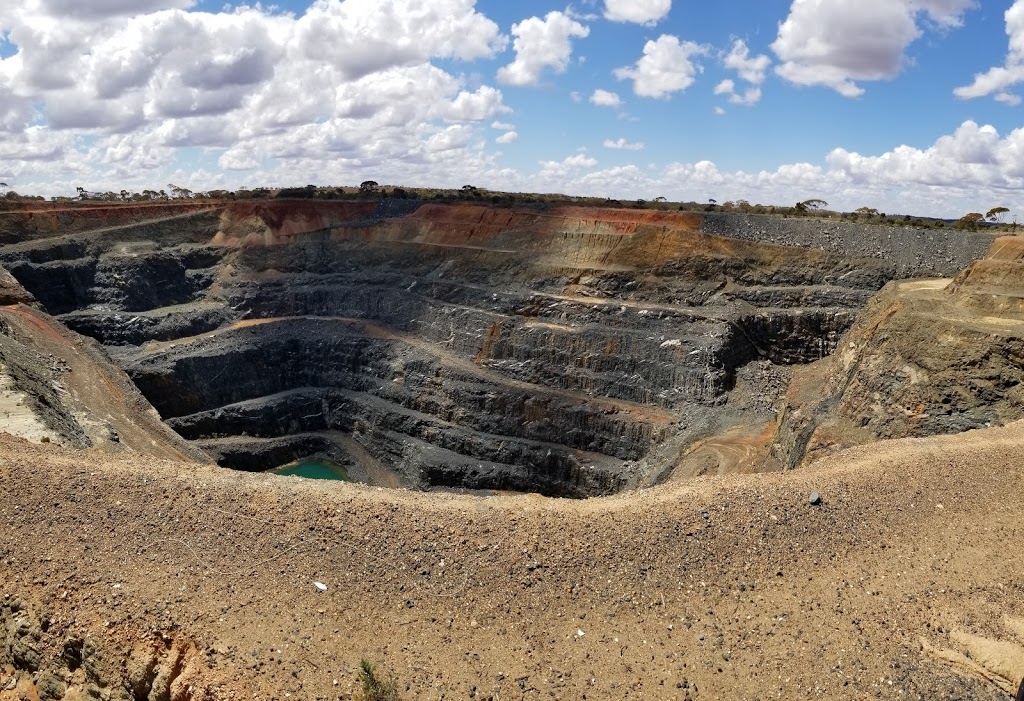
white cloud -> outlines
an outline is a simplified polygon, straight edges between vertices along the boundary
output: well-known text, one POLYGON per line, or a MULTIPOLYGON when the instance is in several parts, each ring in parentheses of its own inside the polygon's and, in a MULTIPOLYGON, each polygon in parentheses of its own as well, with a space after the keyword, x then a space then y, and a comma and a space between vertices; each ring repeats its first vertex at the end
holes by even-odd
POLYGON ((498 121, 496 121, 491 124, 491 128, 496 130, 503 131, 512 131, 516 129, 516 127, 514 124, 498 121))
POLYGON ((727 112, 725 109, 717 105, 714 109, 715 114, 718 116, 722 116, 726 114, 727 112))
POLYGON ((298 21, 296 41, 310 59, 330 61, 346 78, 353 79, 394 66, 419 64, 433 57, 469 60, 493 56, 507 45, 507 38, 501 35, 495 23, 474 10, 475 0, 317 0, 298 21))
POLYGON ((599 106, 617 108, 622 105, 621 97, 616 93, 597 88, 588 100, 593 104, 599 106))
MULTIPOLYGON (((0 138, 0 160, 15 161, 27 161, 49 163, 63 159, 74 147, 73 141, 68 134, 56 134, 42 127, 36 126, 27 129, 16 138, 0 138)), ((10 167, 9 163, 3 167, 10 167)))
POLYGON ((745 89, 743 92, 736 92, 736 83, 727 79, 715 86, 715 95, 729 95, 729 101, 735 104, 742 104, 746 105, 757 104, 761 97, 761 88, 755 85, 745 89))
POLYGON ((0 82, 0 133, 7 132, 13 133, 22 131, 26 125, 34 119, 35 110, 31 98, 16 94, 14 90, 0 82))
POLYGON ((1003 66, 993 67, 983 73, 976 74, 971 85, 959 87, 953 91, 956 96, 963 99, 977 98, 994 94, 994 99, 1005 104, 1015 106, 1021 103, 1021 98, 1006 91, 1010 87, 1024 82, 1024 0, 1017 0, 1005 13, 1006 32, 1009 38, 1009 50, 1003 66))
POLYGON ((576 155, 570 156, 560 161, 540 161, 541 169, 540 177, 548 180, 564 178, 575 172, 591 168, 597 165, 598 161, 584 153, 577 153, 576 155))
POLYGON ((572 55, 572 38, 586 38, 591 30, 564 13, 552 10, 543 20, 534 16, 512 26, 516 56, 513 62, 499 69, 497 76, 500 82, 518 86, 538 85, 543 71, 548 68, 557 73, 565 72, 572 55))
MULTIPOLYGON (((406 183, 406 174, 460 172, 459 179, 493 165, 477 130, 509 111, 499 90, 449 73, 432 64, 433 59, 471 60, 492 57, 508 44, 495 23, 475 10, 475 0, 317 0, 302 15, 276 14, 257 5, 219 13, 182 11, 192 0, 98 0, 89 3, 66 0, 30 0, 0 6, 0 31, 18 51, 0 61, 0 170, 21 182, 43 183, 50 194, 58 184, 88 183, 90 188, 150 187, 166 181, 181 148, 202 147, 200 156, 224 169, 244 171, 267 167, 274 171, 201 176, 210 184, 306 183, 310 173, 344 182, 383 172, 406 183)), ((174 176, 199 190, 198 169, 174 176)))
POLYGON ((654 41, 648 41, 643 50, 643 55, 634 66, 629 66, 616 69, 613 74, 621 80, 628 79, 633 80, 635 93, 641 97, 668 98, 672 93, 684 91, 694 83, 697 74, 703 70, 701 66, 693 62, 694 57, 704 55, 707 49, 693 42, 681 42, 677 37, 670 35, 663 35, 654 41))
POLYGON ((615 22, 628 22, 651 26, 667 16, 671 10, 672 0, 605 0, 605 18, 615 22))
POLYGON ((930 148, 920 149, 904 145, 880 156, 864 156, 838 148, 829 153, 828 163, 834 170, 843 172, 856 182, 880 182, 963 188, 976 187, 1005 188, 1021 188, 1024 184, 1024 130, 1019 128, 1002 139, 994 127, 966 121, 952 135, 940 137, 930 148))
POLYGON ((750 106, 759 102, 762 96, 762 91, 760 87, 756 86, 749 87, 741 93, 735 93, 729 96, 729 103, 740 105, 750 106))
POLYGON ((771 63, 770 59, 767 55, 750 56, 749 49, 744 41, 737 38, 734 42, 729 54, 725 58, 724 65, 728 68, 736 71, 741 79, 753 85, 760 85, 764 81, 766 72, 771 63))
POLYGON ((481 86, 474 94, 462 90, 451 104, 444 118, 451 121, 482 121, 496 114, 510 110, 503 105, 503 94, 498 90, 489 86, 481 86))
POLYGON ((714 95, 727 95, 730 103, 749 106, 757 103, 762 95, 761 84, 764 80, 766 71, 770 64, 770 60, 765 54, 750 58, 748 46, 741 40, 735 40, 731 50, 724 60, 725 67, 737 71, 740 78, 749 84, 747 88, 741 92, 737 91, 736 82, 731 79, 722 80, 714 89, 714 95))
POLYGON ((735 90, 735 82, 730 79, 724 79, 714 89, 714 95, 731 95, 735 90))
POLYGON ((643 150, 645 148, 645 144, 640 142, 629 142, 624 138, 620 138, 616 140, 608 139, 604 140, 603 145, 605 148, 618 150, 637 151, 643 150))
POLYGON ((789 15, 779 27, 778 37, 771 47, 783 63, 776 68, 777 73, 787 81, 800 85, 828 87, 847 97, 858 97, 864 90, 856 82, 890 79, 899 74, 905 65, 905 49, 923 33, 917 22, 923 13, 933 22, 946 27, 957 26, 966 10, 974 5, 974 0, 918 0, 914 2, 887 0, 863 0, 851 1, 793 0, 789 15))
POLYGON ((512 130, 503 134, 496 139, 496 143, 504 145, 514 143, 518 141, 519 135, 516 131, 512 130))
POLYGON ((561 162, 542 162, 539 174, 504 174, 507 182, 575 195, 606 196, 624 200, 665 196, 672 200, 704 202, 711 196, 721 201, 743 199, 753 203, 784 206, 813 197, 825 198, 833 209, 848 211, 867 205, 890 213, 953 217, 999 205, 1024 213, 1024 128, 1000 136, 994 128, 967 121, 952 134, 941 138, 928 148, 901 146, 880 155, 867 156, 835 148, 820 164, 802 162, 783 164, 771 170, 752 172, 721 170, 714 162, 672 163, 649 170, 633 164, 597 169, 597 161, 583 154, 561 162))
POLYGON ((441 151, 448 151, 464 147, 473 134, 472 130, 463 125, 453 125, 435 134, 427 140, 426 145, 427 149, 434 152, 441 151))
POLYGON ((58 16, 95 19, 127 15, 146 14, 167 9, 186 9, 194 5, 197 0, 89 0, 85 3, 81 0, 42 0, 40 4, 45 13, 51 16, 58 16))

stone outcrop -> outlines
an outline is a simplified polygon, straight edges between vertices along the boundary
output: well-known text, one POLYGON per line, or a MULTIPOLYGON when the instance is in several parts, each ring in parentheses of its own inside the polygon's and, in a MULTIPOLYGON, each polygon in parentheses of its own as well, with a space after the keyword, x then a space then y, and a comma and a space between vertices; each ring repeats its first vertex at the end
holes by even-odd
POLYGON ((831 358, 796 373, 777 433, 776 457, 790 468, 826 452, 875 439, 946 434, 997 425, 1024 418, 1024 263, 1024 238, 1006 237, 995 240, 987 257, 975 262, 954 278, 891 283, 868 306, 831 358))
POLYGON ((985 254, 993 238, 987 232, 973 232, 950 228, 921 228, 910 226, 878 225, 831 219, 728 213, 710 213, 704 216, 703 231, 751 241, 803 247, 843 255, 856 255, 884 261, 891 269, 893 279, 953 276, 985 254))

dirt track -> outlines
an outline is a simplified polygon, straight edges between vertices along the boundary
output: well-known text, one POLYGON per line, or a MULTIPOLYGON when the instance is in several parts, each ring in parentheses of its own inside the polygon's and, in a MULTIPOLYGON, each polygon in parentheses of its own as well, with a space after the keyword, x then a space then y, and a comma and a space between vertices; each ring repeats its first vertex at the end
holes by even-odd
POLYGON ((1024 487, 1024 424, 1003 429, 856 449, 799 473, 694 480, 606 499, 574 502, 524 497, 477 498, 419 494, 233 473, 178 463, 74 453, 10 442, 0 463, 0 597, 20 598, 53 621, 37 645, 57 667, 62 641, 74 633, 90 640, 115 679, 140 643, 182 654, 177 698, 204 698, 348 698, 361 656, 394 673, 407 699, 836 698, 1007 699, 1018 675, 1014 654, 1024 655, 1020 618, 1024 618, 1024 534, 1019 495, 1024 487), (814 489, 824 498, 817 508, 807 502, 814 489))

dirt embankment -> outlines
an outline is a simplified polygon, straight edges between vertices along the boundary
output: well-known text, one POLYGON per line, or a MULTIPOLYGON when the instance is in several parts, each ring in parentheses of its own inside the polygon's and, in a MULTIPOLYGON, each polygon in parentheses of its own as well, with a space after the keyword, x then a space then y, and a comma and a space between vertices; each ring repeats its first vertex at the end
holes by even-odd
POLYGON ((0 682, 30 695, 46 683, 51 699, 105 693, 112 699, 350 698, 359 658, 369 658, 397 677, 404 698, 529 699, 901 698, 1004 699, 1023 675, 1019 621, 1024 615, 1024 554, 1010 544, 1024 537, 1015 499, 1024 484, 1024 426, 1020 425, 959 437, 895 443, 858 450, 804 472, 694 481, 585 503, 523 497, 477 498, 424 495, 238 474, 128 456, 117 460, 8 443, 0 470, 0 605, 9 641, 0 651, 0 682), (170 696, 132 695, 133 684, 149 690, 161 678, 170 696), (821 505, 807 502, 812 490, 821 493, 821 505))

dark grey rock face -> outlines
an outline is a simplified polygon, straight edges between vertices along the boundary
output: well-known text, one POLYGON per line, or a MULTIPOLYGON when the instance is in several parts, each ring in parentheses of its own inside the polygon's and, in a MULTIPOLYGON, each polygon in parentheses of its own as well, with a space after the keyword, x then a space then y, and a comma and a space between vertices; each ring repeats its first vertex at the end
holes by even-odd
POLYGON ((709 213, 704 217, 703 230, 708 233, 757 242, 814 249, 849 257, 863 257, 885 262, 891 271, 891 279, 906 279, 916 277, 941 277, 954 275, 985 254, 994 239, 991 234, 950 229, 924 229, 907 226, 884 226, 811 218, 786 218, 769 215, 750 215, 731 213, 709 213))

